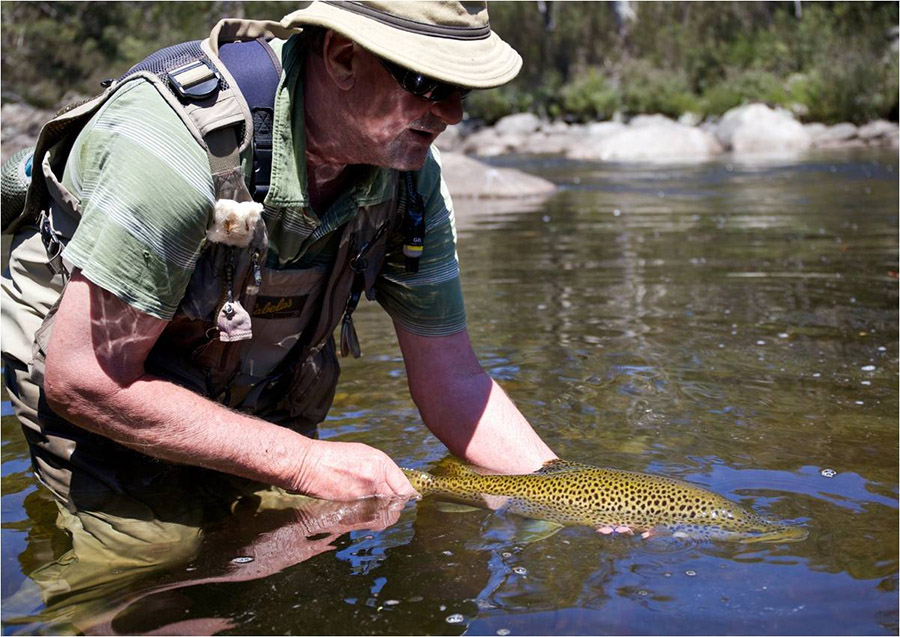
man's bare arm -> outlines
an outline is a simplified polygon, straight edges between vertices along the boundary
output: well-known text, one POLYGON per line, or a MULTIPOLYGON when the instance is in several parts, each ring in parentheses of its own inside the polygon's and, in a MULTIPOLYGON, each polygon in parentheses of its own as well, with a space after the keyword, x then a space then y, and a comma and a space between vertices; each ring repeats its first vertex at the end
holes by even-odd
POLYGON ((552 450, 545 444, 498 384, 486 374, 478 362, 466 331, 445 337, 426 337, 414 335, 395 324, 406 367, 411 393, 426 425, 454 454, 476 465, 505 473, 520 473, 536 471, 544 463, 557 457, 552 450))
POLYGON ((370 496, 407 497, 414 493, 407 480, 386 454, 365 445, 312 440, 283 427, 227 409, 188 390, 145 372, 144 362, 167 322, 137 311, 75 271, 59 307, 47 355, 45 389, 48 402, 57 413, 73 423, 146 454, 176 463, 202 466, 326 499, 347 500, 370 496))

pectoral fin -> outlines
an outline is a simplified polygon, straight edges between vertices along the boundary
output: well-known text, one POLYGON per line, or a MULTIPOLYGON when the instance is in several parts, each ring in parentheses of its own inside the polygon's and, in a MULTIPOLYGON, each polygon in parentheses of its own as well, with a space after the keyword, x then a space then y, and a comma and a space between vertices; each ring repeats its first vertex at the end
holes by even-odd
POLYGON ((561 530, 563 526, 557 523, 548 521, 541 520, 525 519, 519 523, 515 533, 515 540, 524 544, 529 544, 547 539, 551 537, 561 530))
POLYGON ((484 507, 479 507, 453 502, 439 501, 435 503, 435 508, 439 511, 443 513, 455 514, 462 513, 470 513, 476 511, 483 511, 484 507))

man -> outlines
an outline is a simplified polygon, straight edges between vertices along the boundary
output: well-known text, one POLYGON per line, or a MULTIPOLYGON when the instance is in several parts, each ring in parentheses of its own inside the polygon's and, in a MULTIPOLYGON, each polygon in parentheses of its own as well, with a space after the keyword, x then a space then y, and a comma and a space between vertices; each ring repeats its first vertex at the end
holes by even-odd
POLYGON ((406 499, 415 493, 397 465, 382 452, 362 444, 315 440, 300 423, 308 402, 329 406, 337 377, 322 379, 323 370, 331 370, 329 300, 343 306, 347 288, 331 285, 348 251, 340 231, 379 206, 397 211, 397 170, 414 172, 415 189, 424 199, 426 235, 418 272, 409 272, 400 246, 382 248, 383 264, 371 288, 393 319, 414 400, 426 425, 455 455, 498 472, 531 472, 555 457, 508 398, 479 366, 467 335, 456 261, 452 208, 431 143, 448 126, 461 120, 463 94, 473 88, 489 88, 510 81, 520 69, 521 58, 489 28, 486 7, 452 2, 310 3, 283 18, 282 28, 296 35, 272 43, 285 69, 276 93, 271 183, 265 201, 264 250, 248 256, 258 280, 253 295, 297 299, 305 323, 298 332, 279 333, 257 303, 252 336, 244 350, 186 340, 181 332, 197 296, 220 284, 228 301, 219 311, 219 322, 233 318, 232 292, 236 293, 231 248, 214 253, 207 238, 218 207, 207 160, 181 122, 147 82, 130 82, 93 115, 68 154, 62 183, 79 203, 80 223, 54 206, 49 222, 67 245, 62 255, 72 272, 68 283, 44 270, 47 259, 37 227, 18 233, 3 282, 3 351, 8 387, 32 449, 36 474, 71 511, 106 510, 111 496, 147 502, 155 490, 179 490, 193 466, 324 499, 349 500, 373 496, 406 499), (224 383, 202 383, 214 375, 205 346, 238 353, 224 383), (280 425, 259 417, 255 405, 284 404, 283 392, 324 385, 290 397, 290 417, 280 425), (301 351, 310 356, 298 367, 287 367, 298 351, 282 344, 304 341, 313 330, 327 332, 327 342, 301 351), (36 368, 31 354, 35 333, 44 362, 36 368), (62 294, 54 317, 49 309, 62 294))

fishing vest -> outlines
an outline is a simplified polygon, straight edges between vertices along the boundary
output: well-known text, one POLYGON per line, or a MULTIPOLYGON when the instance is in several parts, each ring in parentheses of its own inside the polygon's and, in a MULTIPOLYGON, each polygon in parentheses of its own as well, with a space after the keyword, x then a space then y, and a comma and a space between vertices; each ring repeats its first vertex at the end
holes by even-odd
MULTIPOLYGON (((385 257, 388 241, 402 231, 413 236, 407 259, 420 255, 423 226, 421 199, 412 188, 409 172, 404 183, 399 173, 392 171, 391 197, 383 203, 363 207, 341 230, 336 259, 332 267, 282 271, 265 267, 268 242, 261 204, 254 202, 247 185, 251 178, 250 162, 240 162, 252 149, 254 118, 231 73, 218 57, 219 47, 231 42, 290 37, 294 33, 273 22, 223 20, 216 25, 208 39, 165 48, 109 85, 101 95, 63 111, 42 128, 34 154, 32 178, 22 214, 10 228, 11 233, 24 224, 39 224, 51 268, 63 269, 61 254, 65 242, 57 239, 51 224, 50 206, 56 206, 80 219, 80 202, 60 183, 68 155, 78 133, 109 98, 131 82, 149 82, 156 88, 208 155, 216 197, 216 217, 244 209, 250 213, 223 219, 224 237, 210 232, 180 306, 148 356, 146 370, 231 407, 301 431, 308 431, 324 419, 332 403, 340 369, 333 332, 341 324, 341 354, 359 356, 359 346, 351 316, 362 294, 374 299, 374 283, 385 257)), ((35 335, 32 379, 41 386, 57 302, 35 335)))

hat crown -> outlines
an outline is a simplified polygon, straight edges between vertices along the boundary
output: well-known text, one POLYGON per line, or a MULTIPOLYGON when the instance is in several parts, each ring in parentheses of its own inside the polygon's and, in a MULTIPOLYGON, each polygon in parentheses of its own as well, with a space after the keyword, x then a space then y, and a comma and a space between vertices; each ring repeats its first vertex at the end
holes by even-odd
POLYGON ((437 1, 417 2, 384 0, 380 1, 364 2, 330 2, 335 6, 351 10, 356 6, 363 6, 372 11, 428 26, 467 28, 482 29, 489 26, 488 13, 486 2, 467 2, 437 1))
MULTIPOLYGON (((340 10, 338 14, 345 12, 364 19, 370 22, 420 35, 458 39, 477 39, 490 37, 491 33, 486 2, 416 1, 379 0, 367 1, 318 0, 319 2, 305 3, 311 9, 317 4, 340 10)), ((306 15, 306 6, 286 17, 282 23, 302 15, 306 15)))

